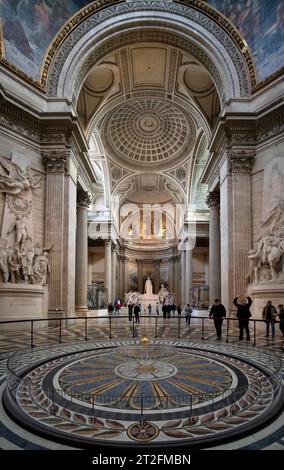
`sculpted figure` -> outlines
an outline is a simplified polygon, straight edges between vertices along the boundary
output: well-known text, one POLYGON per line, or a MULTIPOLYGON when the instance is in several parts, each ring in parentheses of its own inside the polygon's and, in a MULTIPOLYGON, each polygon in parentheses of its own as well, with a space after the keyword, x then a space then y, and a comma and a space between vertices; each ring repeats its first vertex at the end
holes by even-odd
POLYGON ((36 257, 33 267, 33 272, 35 277, 35 281, 43 286, 47 286, 47 278, 48 274, 50 271, 50 267, 48 257, 48 253, 47 251, 43 251, 43 253, 37 256, 36 257))
POLYGON ((20 280, 20 271, 22 264, 21 256, 18 248, 14 248, 13 252, 11 253, 10 254, 8 261, 11 277, 11 282, 14 283, 20 280))
POLYGON ((1 271, 4 278, 4 282, 7 283, 9 278, 9 271, 8 267, 7 256, 5 251, 3 247, 0 246, 0 273, 1 271))
POLYGON ((29 167, 23 169, 18 165, 10 161, 5 158, 0 156, 0 192, 5 192, 8 194, 16 195, 29 188, 36 189, 40 187, 41 176, 33 176, 30 171, 29 167))
POLYGON ((148 276, 146 281, 145 283, 145 287, 144 291, 147 295, 148 294, 152 295, 153 293, 153 287, 152 282, 149 276, 148 276))
POLYGON ((248 251, 249 265, 249 272, 248 276, 249 278, 249 282, 252 284, 257 284, 258 282, 258 277, 260 265, 260 258, 258 252, 252 249, 248 251))
POLYGON ((34 279, 33 262, 34 254, 32 249, 29 249, 26 254, 22 254, 22 267, 24 279, 25 284, 26 283, 34 283, 34 279))
POLYGON ((26 239, 31 239, 31 238, 28 234, 26 226, 23 220, 20 216, 17 216, 15 221, 10 227, 7 233, 7 234, 11 233, 15 228, 16 232, 16 246, 20 249, 21 253, 23 251, 26 239))

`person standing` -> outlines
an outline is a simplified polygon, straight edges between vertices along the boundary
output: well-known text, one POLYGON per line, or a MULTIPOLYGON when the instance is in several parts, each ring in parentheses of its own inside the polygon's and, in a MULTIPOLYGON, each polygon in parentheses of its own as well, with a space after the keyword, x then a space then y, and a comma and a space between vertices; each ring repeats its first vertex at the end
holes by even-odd
POLYGON ((266 305, 263 309, 262 313, 262 317, 266 325, 266 330, 265 337, 269 337, 269 327, 271 324, 271 334, 273 339, 275 336, 275 318, 277 314, 277 309, 273 306, 271 301, 269 300, 266 305))
POLYGON ((157 302, 156 307, 156 315, 159 316, 159 312, 160 314, 159 309, 160 307, 159 302, 157 302))
POLYGON ((251 316, 250 307, 252 303, 252 301, 251 297, 242 298, 240 302, 238 302, 238 300, 240 296, 236 296, 233 301, 234 304, 237 308, 237 315, 236 315, 239 320, 239 340, 243 340, 243 330, 245 329, 246 333, 246 337, 247 341, 250 341, 249 323, 249 319, 251 316))
POLYGON ((180 318, 182 311, 182 309, 180 303, 177 307, 178 318, 179 316, 180 318))
POLYGON ((139 324, 140 320, 139 319, 140 307, 137 303, 134 307, 134 312, 135 320, 136 324, 138 322, 139 324))
POLYGON ((151 316, 152 310, 152 306, 149 302, 148 309, 148 315, 151 316))
POLYGON ((214 302, 215 302, 210 309, 209 318, 213 318, 217 336, 217 340, 221 340, 222 334, 222 326, 223 320, 226 316, 226 310, 223 304, 222 305, 220 301, 217 297, 214 302))
POLYGON ((130 302, 129 301, 128 308, 128 317, 130 322, 132 321, 133 309, 133 304, 130 302))
POLYGON ((188 327, 190 326, 192 310, 189 304, 187 304, 186 308, 185 306, 185 310, 186 326, 188 327))
POLYGON ((279 304, 278 306, 279 312, 279 319, 280 321, 279 326, 280 330, 282 333, 282 337, 284 337, 284 308, 283 304, 279 304))

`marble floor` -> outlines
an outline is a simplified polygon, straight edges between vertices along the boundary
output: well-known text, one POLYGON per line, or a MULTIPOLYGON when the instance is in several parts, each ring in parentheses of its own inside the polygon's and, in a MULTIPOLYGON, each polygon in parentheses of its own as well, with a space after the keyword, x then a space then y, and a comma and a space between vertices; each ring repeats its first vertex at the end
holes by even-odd
MULTIPOLYGON (((223 329, 223 339, 217 342, 213 322, 207 319, 200 319, 208 313, 195 311, 189 327, 185 326, 185 319, 181 318, 180 322, 175 318, 166 319, 147 316, 141 319, 139 324, 129 322, 125 311, 121 312, 119 316, 110 319, 105 311, 90 312, 88 319, 64 320, 60 325, 56 322, 50 322, 48 329, 42 322, 34 328, 31 342, 30 326, 18 328, 7 325, 1 329, 0 338, 0 391, 2 396, 4 390, 7 371, 7 360, 12 353, 24 349, 29 350, 32 342, 35 347, 34 352, 38 351, 40 361, 46 357, 46 346, 71 348, 73 354, 77 344, 83 346, 91 341, 106 340, 120 341, 121 339, 134 341, 138 341, 144 336, 156 341, 179 340, 192 344, 211 345, 220 354, 225 353, 228 346, 232 348, 237 352, 239 347, 243 355, 253 351, 261 357, 267 351, 272 355, 274 350, 276 355, 283 354, 283 341, 277 326, 275 338, 264 338, 265 330, 263 322, 257 322, 255 329, 255 337, 251 328, 251 341, 239 341, 237 324, 231 319, 228 328, 224 322, 223 329), (252 346, 256 343, 255 350, 252 346)), ((55 449, 70 449, 78 447, 52 441, 24 429, 18 424, 14 422, 4 409, 1 400, 0 449, 28 449, 32 450, 55 449)), ((215 445, 213 449, 220 450, 237 449, 250 450, 263 449, 284 450, 284 415, 283 411, 272 422, 245 437, 235 438, 232 442, 215 445)), ((129 378, 137 373, 134 362, 127 370, 120 363, 116 365, 118 375, 129 378)), ((172 363, 167 369, 156 366, 156 373, 161 374, 168 377, 170 382, 171 367, 178 367, 178 358, 176 364, 172 363)), ((67 372, 74 371, 70 365, 62 376, 62 383, 65 387, 69 387, 67 372)), ((177 425, 172 431, 178 432, 181 425, 177 425)))

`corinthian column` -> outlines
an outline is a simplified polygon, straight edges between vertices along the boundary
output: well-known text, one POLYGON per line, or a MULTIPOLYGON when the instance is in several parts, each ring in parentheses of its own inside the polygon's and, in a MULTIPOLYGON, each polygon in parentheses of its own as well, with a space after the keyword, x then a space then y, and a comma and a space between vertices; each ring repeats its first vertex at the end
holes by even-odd
POLYGON ((143 261, 142 259, 138 259, 136 260, 137 264, 137 278, 138 288, 138 292, 143 294, 144 293, 143 278, 143 261))
POLYGON ((86 314, 87 310, 87 297, 88 275, 88 246, 87 223, 87 209, 91 201, 89 193, 81 189, 78 189, 77 194, 77 220, 76 243, 76 279, 75 302, 75 306, 76 312, 82 315, 86 314))
POLYGON ((52 247, 50 254, 49 304, 49 313, 61 314, 65 312, 64 296, 64 219, 65 175, 68 157, 67 152, 51 151, 42 153, 43 161, 46 168, 46 199, 45 222, 45 243, 47 248, 52 247))
POLYGON ((185 303, 190 305, 191 301, 191 297, 190 290, 192 287, 192 248, 191 243, 187 242, 185 252, 185 303))
POLYGON ((206 202, 209 207, 210 212, 209 233, 209 288, 210 306, 214 303, 215 297, 220 299, 221 295, 221 273, 220 240, 220 214, 219 210, 220 206, 220 196, 219 192, 215 191, 210 191, 207 196, 206 202))
POLYGON ((112 299, 111 300, 112 292, 111 288, 112 286, 112 260, 111 247, 112 243, 111 240, 105 240, 105 270, 104 287, 108 290, 107 295, 107 299, 109 304, 110 303, 112 299))
POLYGON ((244 295, 247 289, 246 280, 246 276, 248 272, 248 251, 251 247, 252 239, 251 214, 251 170, 254 160, 254 153, 241 151, 242 152, 232 152, 229 156, 232 179, 232 214, 233 218, 232 223, 233 251, 233 295, 244 295))

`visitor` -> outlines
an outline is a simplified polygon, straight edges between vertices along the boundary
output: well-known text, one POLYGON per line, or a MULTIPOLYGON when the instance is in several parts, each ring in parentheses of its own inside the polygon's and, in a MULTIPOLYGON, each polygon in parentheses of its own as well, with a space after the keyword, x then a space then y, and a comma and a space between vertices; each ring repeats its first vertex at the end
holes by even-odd
POLYGON ((226 316, 226 310, 223 304, 222 305, 220 301, 217 297, 214 302, 215 302, 210 309, 209 318, 213 318, 217 336, 217 340, 221 340, 222 334, 222 326, 223 320, 226 316))
POLYGON ((269 337, 269 327, 271 324, 271 334, 273 339, 275 336, 275 320, 277 313, 277 309, 273 306, 271 301, 269 300, 266 305, 263 309, 262 314, 262 318, 266 325, 266 328, 265 337, 269 337))
POLYGON ((236 296, 233 301, 234 304, 237 308, 237 315, 236 315, 239 320, 239 340, 243 340, 243 330, 245 329, 246 333, 246 337, 247 341, 250 341, 249 323, 249 319, 251 316, 250 307, 252 303, 252 301, 251 297, 242 297, 240 302, 238 302, 239 297, 241 296, 236 296))
POLYGON ((189 304, 187 304, 186 308, 185 306, 185 310, 186 326, 188 327, 190 326, 192 310, 189 304))
POLYGON ((133 305, 131 302, 129 302, 128 307, 128 317, 130 322, 132 321, 133 309, 134 306, 133 305))
POLYGON ((148 309, 148 315, 150 316, 152 312, 152 306, 149 302, 148 309))
POLYGON ((167 306, 164 302, 162 308, 163 318, 166 319, 167 315, 167 306))
POLYGON ((158 317, 160 313, 160 309, 159 311, 160 308, 160 306, 159 302, 157 302, 156 307, 156 314, 158 317))
POLYGON ((136 324, 138 322, 139 324, 140 320, 139 319, 140 307, 137 303, 134 307, 134 312, 135 320, 136 324))
POLYGON ((182 309, 181 305, 179 304, 177 307, 178 318, 179 317, 181 317, 182 309))
POLYGON ((121 306, 121 303, 119 298, 115 300, 115 313, 119 315, 120 310, 121 306))
POLYGON ((111 315, 113 313, 114 309, 114 307, 112 303, 109 303, 108 308, 108 313, 111 315))
POLYGON ((278 307, 278 314, 280 322, 279 325, 280 330, 282 333, 282 337, 284 337, 284 308, 283 304, 279 304, 278 307))

